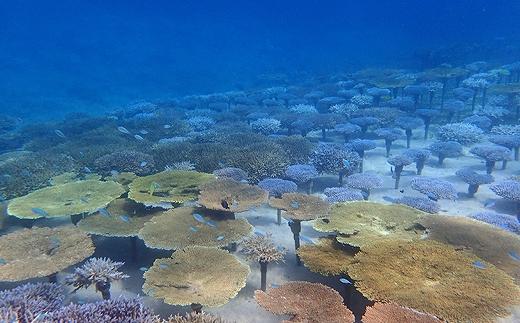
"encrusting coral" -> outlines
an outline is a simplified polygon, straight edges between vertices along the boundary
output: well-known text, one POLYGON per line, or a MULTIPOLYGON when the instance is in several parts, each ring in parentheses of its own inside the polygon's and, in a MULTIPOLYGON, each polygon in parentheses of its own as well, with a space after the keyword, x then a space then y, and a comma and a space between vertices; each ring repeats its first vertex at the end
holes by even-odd
POLYGON ((266 202, 269 194, 264 190, 257 186, 247 184, 235 181, 231 179, 219 179, 201 185, 199 186, 200 192, 198 202, 205 207, 212 210, 223 211, 236 213, 246 211, 253 207, 258 206, 266 202))
POLYGON ((139 236, 145 243, 148 247, 153 248, 169 250, 176 250, 191 246, 224 247, 232 243, 237 242, 252 232, 252 226, 244 219, 234 219, 210 215, 203 211, 189 207, 181 207, 166 211, 163 213, 155 216, 149 221, 144 226, 139 232, 139 236))
POLYGON ((8 209, 8 213, 19 218, 32 219, 43 217, 57 217, 75 215, 85 213, 91 213, 105 206, 125 192, 123 186, 115 182, 111 181, 86 180, 47 187, 33 192, 21 197, 13 199, 9 204, 8 209))
POLYGON ((376 243, 381 240, 390 239, 413 240, 420 239, 424 231, 416 222, 427 214, 404 205, 388 205, 370 202, 348 202, 346 203, 339 203, 332 206, 329 217, 314 222, 314 229, 321 232, 336 233, 338 234, 336 238, 338 242, 360 248, 376 243))
POLYGON ((281 321, 285 323, 289 322, 312 323, 324 322, 324 320, 329 323, 339 323, 354 322, 354 316, 347 307, 343 306, 343 300, 339 293, 333 289, 322 284, 299 281, 287 282, 280 287, 267 289, 267 292, 261 291, 255 291, 255 298, 259 305, 268 311, 280 315, 291 315, 290 319, 281 321))
POLYGON ((234 256, 221 249, 196 246, 178 250, 169 258, 156 259, 152 267, 144 274, 145 282, 142 289, 146 294, 156 298, 163 299, 165 303, 173 305, 182 305, 199 304, 205 306, 219 306, 223 305, 236 296, 246 283, 246 279, 250 272, 249 266, 243 264, 234 256))
POLYGON ((509 315, 509 306, 520 304, 520 288, 514 283, 512 278, 489 263, 482 261, 474 255, 460 251, 439 242, 422 240, 410 242, 405 242, 398 240, 385 240, 362 249, 355 257, 356 263, 349 267, 349 275, 354 279, 357 289, 371 300, 395 303, 437 316, 443 320, 458 322, 493 322, 496 318, 509 315))
POLYGON ((329 276, 338 275, 347 273, 350 264, 354 263, 354 251, 337 242, 333 237, 327 237, 323 238, 319 238, 315 245, 307 244, 300 247, 297 252, 304 264, 310 271, 318 273, 322 275, 329 276))
POLYGON ((172 203, 182 203, 197 198, 199 191, 198 186, 215 179, 215 175, 191 171, 164 171, 159 173, 143 177, 136 178, 129 186, 129 190, 128 197, 136 202, 144 204, 148 206, 171 206, 172 203))
POLYGON ((80 262, 94 253, 94 246, 91 239, 88 235, 75 228, 66 227, 56 228, 43 228, 25 229, 1 236, 0 239, 0 258, 3 264, 0 267, 0 281, 19 281, 31 278, 50 276, 70 266, 80 262))
POLYGON ((121 262, 115 262, 107 258, 91 258, 85 262, 82 266, 76 268, 73 274, 69 275, 65 278, 65 282, 67 285, 71 285, 75 287, 75 291, 82 288, 87 288, 92 285, 95 285, 96 290, 101 293, 104 300, 108 300, 111 298, 110 291, 111 283, 129 277, 129 276, 118 270, 125 263, 121 262))

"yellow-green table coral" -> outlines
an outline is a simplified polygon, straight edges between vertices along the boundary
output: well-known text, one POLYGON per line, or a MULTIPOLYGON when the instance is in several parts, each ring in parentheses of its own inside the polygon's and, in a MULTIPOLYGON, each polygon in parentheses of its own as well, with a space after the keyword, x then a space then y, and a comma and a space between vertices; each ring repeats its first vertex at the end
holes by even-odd
POLYGON ((221 217, 213 217, 206 214, 200 210, 189 207, 182 207, 166 211, 159 215, 155 216, 148 222, 144 226, 139 232, 139 236, 145 243, 148 247, 168 250, 181 249, 190 246, 225 247, 230 244, 238 241, 250 234, 253 228, 245 219, 224 219, 221 217))
POLYGON ((313 272, 328 276, 331 275, 338 275, 347 273, 349 265, 354 264, 354 252, 351 250, 347 250, 344 245, 339 244, 334 238, 330 237, 320 238, 315 245, 308 244, 301 246, 297 251, 298 256, 300 257, 306 267, 313 272))
POLYGON ((235 297, 246 284, 246 279, 250 272, 249 266, 242 263, 233 255, 222 249, 196 246, 192 246, 175 252, 171 258, 164 258, 155 260, 153 266, 144 274, 145 282, 142 290, 148 295, 164 300, 165 303, 173 305, 189 305, 194 303, 206 306, 220 306, 225 304, 231 299, 235 297))
POLYGON ((150 206, 160 206, 173 203, 182 203, 197 198, 199 191, 198 187, 203 184, 215 179, 215 175, 193 171, 164 171, 159 173, 143 177, 136 178, 129 186, 129 192, 128 197, 137 202, 150 206))
POLYGON ((338 242, 357 247, 362 247, 368 244, 374 243, 382 239, 402 239, 407 240, 420 239, 424 233, 424 228, 417 224, 418 219, 428 215, 426 213, 403 205, 388 205, 370 202, 349 202, 336 204, 331 209, 330 215, 327 219, 316 220, 314 227, 317 231, 337 233, 337 238, 338 242))
POLYGON ((200 193, 198 202, 205 207, 209 209, 215 210, 232 212, 236 213, 243 212, 253 207, 258 206, 266 202, 268 197, 268 193, 259 187, 254 185, 250 185, 246 183, 242 183, 231 179, 219 179, 200 186, 200 193))
POLYGON ((43 217, 57 217, 74 215, 94 212, 98 209, 106 206, 113 200, 122 195, 125 191, 122 185, 111 181, 85 180, 47 187, 33 192, 21 197, 11 200, 8 206, 8 214, 19 218, 32 219, 43 217))

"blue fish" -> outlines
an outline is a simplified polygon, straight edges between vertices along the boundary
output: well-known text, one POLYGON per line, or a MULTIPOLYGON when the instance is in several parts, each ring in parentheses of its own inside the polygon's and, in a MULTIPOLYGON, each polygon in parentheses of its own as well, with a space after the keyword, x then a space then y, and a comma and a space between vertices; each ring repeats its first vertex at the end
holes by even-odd
POLYGON ((85 166, 83 169, 85 173, 92 173, 91 169, 85 166))
POLYGON ((477 260, 473 262, 473 266, 480 269, 485 269, 486 267, 486 265, 482 262, 478 260, 477 260))
POLYGON ((520 257, 515 251, 511 251, 508 253, 511 258, 516 261, 520 262, 520 257))
POLYGON ((126 223, 130 223, 131 222, 130 218, 126 215, 122 215, 118 217, 122 220, 122 221, 126 223))
POLYGON ((352 283, 352 282, 345 278, 340 278, 339 281, 343 284, 347 285, 351 285, 352 283))
POLYGON ((133 136, 135 137, 134 138, 140 141, 143 141, 145 139, 143 137, 137 134, 133 136))
POLYGON ((98 210, 99 214, 105 217, 110 217, 111 215, 109 211, 105 208, 99 208, 98 210))
POLYGON ((191 225, 190 230, 193 232, 197 232, 198 230, 198 229, 192 226, 191 225))
POLYGON ((47 217, 49 216, 48 212, 41 208, 31 208, 32 213, 41 217, 47 217))
POLYGON ((219 236, 215 239, 218 241, 222 241, 224 238, 224 236, 222 235, 219 236))
POLYGON ((81 198, 80 196, 80 201, 84 203, 88 203, 89 202, 87 197, 83 196, 81 198))
POLYGON ((54 132, 57 136, 61 138, 65 138, 66 137, 62 131, 57 129, 55 130, 54 131, 54 132))
POLYGON ((494 207, 496 203, 496 202, 492 200, 489 200, 484 203, 484 207, 489 208, 494 207))
POLYGON ((159 267, 162 269, 166 269, 170 266, 169 265, 165 263, 161 263, 160 265, 159 263, 159 267))
POLYGON ((279 288, 280 286, 280 285, 273 283, 271 285, 272 288, 279 288))
POLYGON ((197 221, 201 223, 205 223, 205 221, 203 217, 201 217, 203 216, 197 213, 194 213, 193 216, 193 218, 197 221))
POLYGON ((143 272, 145 272, 149 269, 146 267, 140 267, 139 270, 143 272))
POLYGON ((145 135, 149 133, 147 130, 140 130, 139 133, 143 135, 145 135))
POLYGON ((349 168, 350 166, 350 162, 348 160, 344 159, 343 160, 343 167, 345 168, 349 168))
POLYGON ((3 265, 7 264, 7 262, 4 258, 0 258, 0 266, 3 265))
POLYGON ((217 226, 215 222, 210 220, 209 220, 205 222, 205 224, 213 228, 216 228, 217 226))
POLYGON ((110 172, 111 176, 115 177, 119 175, 119 172, 116 170, 111 170, 110 172))
POLYGON ((140 163, 140 167, 144 167, 149 163, 147 161, 143 161, 140 163))
POLYGON ((314 244, 314 241, 310 238, 306 236, 302 235, 300 235, 300 239, 305 242, 310 244, 314 244))
POLYGON ((300 207, 300 203, 297 201, 291 201, 290 204, 291 208, 296 209, 298 209, 300 207))
POLYGON ((130 133, 125 127, 121 126, 117 127, 117 130, 121 132, 122 133, 126 134, 130 134, 130 133))

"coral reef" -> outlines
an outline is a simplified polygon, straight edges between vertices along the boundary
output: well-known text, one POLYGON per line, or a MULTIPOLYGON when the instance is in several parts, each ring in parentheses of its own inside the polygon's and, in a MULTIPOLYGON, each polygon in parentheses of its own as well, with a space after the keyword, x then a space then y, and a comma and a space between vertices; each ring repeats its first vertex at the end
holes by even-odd
POLYGON ((497 161, 506 161, 511 159, 511 152, 508 148, 496 145, 480 145, 474 147, 470 149, 470 153, 471 153, 485 160, 486 164, 486 170, 487 174, 491 174, 494 168, 497 161))
POLYGON ((214 210, 232 212, 243 212, 267 202, 268 192, 257 186, 239 182, 229 179, 217 179, 217 180, 206 183, 199 186, 200 192, 198 202, 206 208, 214 210))
POLYGON ((247 173, 243 170, 239 168, 231 167, 227 167, 219 169, 213 171, 213 175, 214 175, 218 178, 227 178, 232 179, 236 181, 246 181, 248 177, 247 173))
POLYGON ((420 127, 424 126, 424 122, 421 118, 413 117, 408 117, 404 116, 406 117, 399 117, 395 122, 396 125, 404 130, 405 130, 406 137, 407 141, 407 148, 410 148, 410 146, 412 135, 412 130, 420 127))
POLYGON ((365 200, 365 195, 360 190, 343 187, 335 187, 331 188, 327 188, 323 191, 326 196, 326 201, 330 203, 338 203, 352 201, 365 200))
POLYGON ((258 187, 268 192, 270 196, 277 197, 281 197, 285 193, 297 192, 297 184, 289 180, 286 180, 274 178, 269 178, 263 180, 258 183, 258 187))
POLYGON ((387 157, 389 157, 391 148, 393 141, 400 139, 403 137, 403 133, 400 129, 392 128, 379 128, 374 131, 374 133, 385 140, 386 156, 387 157))
POLYGON ((438 157, 438 166, 442 166, 445 158, 456 158, 462 156, 463 149, 461 144, 457 142, 453 141, 448 141, 444 142, 436 142, 428 147, 432 154, 438 157))
POLYGON ((369 199, 370 191, 373 189, 382 187, 383 183, 383 180, 381 176, 375 174, 365 173, 357 173, 359 174, 354 174, 347 177, 346 181, 346 185, 351 188, 360 190, 363 192, 365 199, 369 199))
POLYGON ((395 167, 393 169, 395 180, 395 182, 394 189, 398 189, 399 187, 400 178, 404 167, 408 165, 412 164, 413 160, 406 155, 402 154, 404 155, 398 155, 388 158, 387 163, 395 167))
POLYGON ((300 247, 297 252, 304 264, 309 270, 327 276, 332 276, 346 274, 350 264, 354 263, 354 252, 339 243, 332 237, 328 237, 326 238, 319 238, 317 243, 313 245, 309 244, 300 247))
POLYGON ((520 234, 520 224, 516 217, 506 214, 499 213, 492 211, 482 211, 473 214, 469 217, 493 225, 502 229, 508 231, 518 234, 520 234))
POLYGON ((424 194, 429 198, 435 201, 439 199, 448 199, 453 200, 457 199, 457 193, 455 187, 450 182, 436 178, 428 177, 414 177, 411 182, 411 188, 420 192, 424 194))
POLYGON ((359 155, 355 152, 343 149, 335 145, 324 144, 320 144, 311 154, 309 158, 310 163, 316 168, 319 173, 339 173, 339 182, 342 184, 343 176, 352 174, 357 171, 362 161, 359 155))
POLYGON ((431 154, 430 150, 424 149, 408 149, 403 152, 404 153, 402 154, 406 156, 416 163, 416 168, 417 172, 416 173, 417 175, 421 175, 424 168, 426 162, 429 158, 431 154))
POLYGON ((406 205, 415 209, 421 210, 421 211, 433 214, 440 212, 440 207, 438 203, 437 203, 431 199, 422 197, 403 196, 392 200, 393 203, 401 204, 406 205))
POLYGON ((517 210, 520 214, 520 181, 511 179, 509 180, 504 180, 491 185, 489 188, 497 195, 507 200, 511 200, 517 204, 517 210))
POLYGON ((452 141, 460 143, 462 145, 469 145, 480 142, 482 138, 483 131, 475 125, 466 123, 450 123, 439 127, 437 134, 437 138, 442 141, 452 141))
POLYGON ((495 179, 489 174, 480 174, 476 172, 469 168, 464 168, 456 171, 456 175, 469 185, 468 188, 468 196, 472 198, 478 190, 480 185, 492 183, 495 179))
POLYGON ((271 118, 261 118, 254 121, 250 124, 253 130, 262 133, 262 134, 267 135, 275 133, 279 131, 280 129, 281 124, 279 120, 271 118))
POLYGON ((394 303, 388 303, 376 302, 376 303, 366 308, 366 312, 363 316, 363 323, 379 323, 383 322, 404 323, 412 322, 417 323, 440 323, 441 321, 434 316, 416 311, 412 309, 400 306, 394 303))
POLYGON ((152 156, 144 153, 133 151, 120 151, 108 154, 98 158, 94 162, 95 170, 101 174, 108 175, 113 171, 122 172, 131 172, 137 175, 142 176, 151 174, 155 169, 155 164, 152 156))

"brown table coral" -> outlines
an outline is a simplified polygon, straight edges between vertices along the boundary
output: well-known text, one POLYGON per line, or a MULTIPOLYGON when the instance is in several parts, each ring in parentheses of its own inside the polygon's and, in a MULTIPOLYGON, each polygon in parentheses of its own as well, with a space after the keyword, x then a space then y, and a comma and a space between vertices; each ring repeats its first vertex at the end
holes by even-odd
POLYGON ((319 238, 318 242, 314 245, 308 244, 300 247, 297 252, 306 267, 313 272, 315 272, 325 276, 338 275, 347 273, 348 268, 354 261, 354 251, 348 249, 343 245, 339 244, 335 239, 331 237, 319 238))
POLYGON ((182 203, 197 198, 199 191, 198 186, 215 179, 215 175, 193 171, 168 170, 159 173, 143 177, 139 177, 133 180, 129 185, 129 192, 128 197, 137 202, 142 203, 148 206, 167 206, 173 203, 182 203))
POLYGON ((338 234, 337 238, 338 242, 357 247, 362 247, 368 244, 374 243, 382 239, 397 239, 408 240, 419 239, 424 232, 423 228, 417 225, 417 221, 427 214, 423 212, 403 205, 388 205, 370 202, 350 202, 335 204, 331 209, 330 215, 328 218, 316 221, 314 225, 314 229, 321 232, 330 232, 338 234))
POLYGON ((426 217, 419 222, 428 229, 428 238, 460 248, 464 249, 493 264, 515 278, 516 282, 520 282, 520 236, 500 229, 496 227, 479 221, 464 217, 450 216, 438 216, 426 217))
POLYGON ((281 287, 267 289, 267 292, 259 291, 255 291, 255 299, 264 309, 275 314, 293 316, 288 320, 282 322, 293 322, 318 323, 322 322, 333 323, 347 323, 354 322, 354 315, 343 304, 343 300, 339 293, 333 289, 322 284, 299 281, 285 283, 281 287))
POLYGON ((373 305, 366 308, 366 312, 363 316, 363 323, 382 323, 386 322, 397 323, 441 323, 441 321, 435 317, 431 315, 419 312, 409 308, 399 306, 399 305, 391 303, 380 303, 378 302, 373 305))
POLYGON ((421 240, 412 242, 388 240, 383 242, 366 246, 355 257, 356 263, 350 266, 349 274, 356 282, 357 289, 370 299, 378 301, 392 302, 434 315, 444 320, 456 322, 493 322, 495 318, 509 314, 508 306, 520 303, 520 289, 514 282, 512 278, 491 264, 481 260, 475 256, 462 251, 456 251, 453 247, 430 240, 421 240))
POLYGON ((200 304, 206 306, 220 306, 226 304, 230 299, 234 298, 245 285, 250 271, 248 266, 240 262, 236 257, 221 249, 195 246, 176 251, 170 258, 157 259, 149 270, 144 274, 145 282, 142 290, 148 295, 164 300, 165 303, 173 305, 181 305, 200 304))
POLYGON ((21 197, 13 199, 9 204, 8 209, 9 214, 19 218, 34 219, 42 217, 57 217, 81 214, 84 213, 91 213, 105 206, 125 192, 123 186, 112 181, 85 180, 83 181, 71 182, 64 184, 47 187, 33 192, 21 197))
POLYGON ((69 227, 51 228, 42 227, 42 228, 25 229, 14 232, 0 237, 0 259, 2 260, 0 266, 0 281, 19 281, 32 278, 49 276, 65 269, 70 266, 80 262, 94 253, 94 246, 88 234, 84 233, 77 229, 69 227))
POLYGON ((224 247, 230 244, 238 241, 251 233, 253 228, 245 219, 226 219, 219 217, 214 217, 207 214, 201 210, 189 207, 179 207, 165 212, 152 218, 139 232, 139 236, 145 243, 148 247, 169 250, 176 250, 191 246, 224 247))
POLYGON ((253 207, 258 206, 266 202, 269 193, 257 186, 239 182, 231 179, 220 179, 202 185, 199 187, 200 191, 198 202, 205 207, 213 210, 237 213, 246 211, 253 207))
POLYGON ((100 214, 99 211, 79 221, 78 226, 81 230, 91 234, 113 237, 132 237, 137 236, 139 231, 144 225, 148 221, 160 211, 148 211, 143 205, 126 198, 120 198, 113 201, 107 206, 108 216, 100 214))

